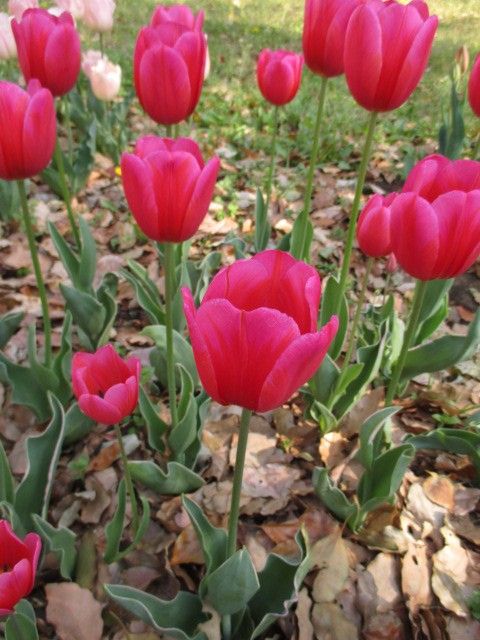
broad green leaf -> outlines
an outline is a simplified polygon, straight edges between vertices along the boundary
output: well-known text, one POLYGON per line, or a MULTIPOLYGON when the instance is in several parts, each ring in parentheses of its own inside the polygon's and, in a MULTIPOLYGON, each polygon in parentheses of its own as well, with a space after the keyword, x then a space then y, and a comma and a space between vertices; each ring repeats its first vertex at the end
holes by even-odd
POLYGON ((426 435, 408 437, 406 441, 417 449, 441 450, 461 455, 467 455, 469 456, 476 471, 477 479, 477 483, 480 482, 480 435, 474 432, 451 428, 439 428, 430 432, 426 435))
POLYGON ((37 514, 33 514, 33 519, 35 528, 42 538, 47 549, 55 554, 59 560, 60 572, 63 578, 67 580, 71 579, 75 566, 77 554, 75 545, 76 535, 70 529, 63 527, 55 528, 37 514))
POLYGON ((47 224, 49 233, 62 263, 69 276, 70 279, 74 287, 78 287, 79 283, 80 261, 77 255, 60 233, 54 224, 49 221, 47 224))
POLYGON ((167 472, 164 471, 152 461, 132 461, 128 464, 133 479, 161 495, 178 495, 192 492, 203 486, 204 480, 198 475, 186 467, 176 462, 169 462, 167 465, 167 472))
POLYGON ((109 597, 118 604, 135 616, 158 631, 175 640, 208 640, 205 634, 197 632, 198 625, 208 619, 207 615, 202 612, 202 602, 198 596, 181 590, 173 600, 165 601, 138 589, 120 585, 104 585, 104 589, 109 597))
POLYGON ((338 315, 339 321, 339 328, 335 338, 329 350, 329 354, 333 360, 337 359, 341 352, 348 325, 348 308, 345 296, 343 296, 339 303, 340 289, 339 282, 333 276, 329 276, 324 292, 322 295, 322 301, 320 313, 320 326, 324 326, 330 319, 337 309, 339 309, 338 315))
POLYGON ((337 419, 331 411, 325 405, 318 401, 314 401, 310 408, 310 414, 313 419, 317 422, 322 433, 327 433, 336 428, 338 423, 337 419))
POLYGON ((259 589, 259 581, 249 553, 245 548, 236 552, 214 571, 209 574, 203 581, 206 599, 220 615, 231 615, 245 608, 248 602, 259 589))
POLYGON ((73 402, 65 414, 65 425, 64 446, 71 445, 79 441, 90 433, 90 432, 97 423, 81 412, 77 402, 73 402))
POLYGON ((354 515, 357 511, 357 506, 349 501, 343 492, 331 482, 326 468, 318 467, 314 469, 312 480, 315 492, 325 506, 341 520, 346 521, 354 515))
POLYGON ((227 534, 225 530, 213 526, 206 517, 199 506, 192 500, 184 495, 182 498, 182 503, 189 516, 198 538, 204 555, 207 575, 208 575, 222 565, 226 558, 227 548, 227 534))
POLYGON ((9 383, 13 391, 12 398, 12 403, 29 407, 36 415, 40 422, 46 421, 51 416, 51 410, 45 390, 38 380, 36 376, 29 367, 18 365, 9 360, 4 354, 0 352, 0 382, 9 383))
POLYGON ((311 244, 313 239, 313 227, 309 215, 302 212, 300 212, 294 223, 291 235, 290 244, 290 251, 293 256, 299 260, 309 261, 311 244))
POLYGON ((168 425, 160 418, 157 407, 152 402, 142 386, 140 386, 139 403, 140 412, 145 421, 146 425, 149 445, 152 449, 161 453, 165 450, 164 436, 168 430, 168 425))
POLYGON ((65 299, 67 307, 72 314, 74 321, 82 331, 88 339, 89 344, 86 346, 95 351, 106 320, 107 314, 103 305, 91 294, 80 291, 79 290, 61 283, 60 289, 65 299))
POLYGON ((5 314, 0 317, 0 349, 3 349, 8 342, 12 335, 16 332, 19 327, 22 320, 25 314, 22 312, 10 312, 5 314))
POLYGON ((448 312, 448 293, 453 283, 453 278, 446 280, 431 280, 426 283, 425 294, 422 304, 414 345, 420 344, 432 334, 445 318, 448 312))
MULTIPOLYGON (((154 366, 156 375, 163 385, 166 386, 166 329, 164 325, 153 325, 145 328, 141 333, 153 339, 158 349, 153 351, 151 358, 152 366, 154 366)), ((198 385, 198 375, 192 349, 190 345, 180 333, 174 331, 173 335, 175 362, 182 365, 189 373, 196 388, 198 385)), ((181 381, 180 372, 177 370, 177 386, 181 381)))
POLYGON ((171 430, 168 439, 169 446, 172 453, 172 459, 185 465, 185 451, 198 439, 197 416, 197 406, 194 396, 194 388, 192 379, 188 372, 182 365, 178 365, 181 377, 181 388, 180 399, 178 407, 178 423, 175 428, 171 430))
POLYGON ((335 387, 340 374, 340 370, 331 357, 327 354, 318 370, 308 383, 313 397, 322 404, 326 404, 335 387))
POLYGON ((132 260, 128 260, 128 269, 122 269, 121 274, 130 284, 134 288, 137 300, 139 304, 146 312, 149 316, 152 322, 162 325, 165 323, 165 315, 164 310, 160 303, 159 294, 155 284, 148 275, 147 269, 132 260))
POLYGON ((33 620, 22 612, 18 611, 18 604, 15 611, 15 612, 8 617, 5 627, 5 640, 38 640, 38 634, 35 621, 33 620))
POLYGON ((388 419, 399 411, 399 407, 386 407, 371 415, 363 424, 360 430, 360 448, 358 454, 358 458, 365 469, 371 469, 374 459, 381 454, 381 449, 383 441, 382 435, 386 420, 388 419))
POLYGON ((116 292, 117 294, 118 277, 112 273, 106 273, 100 286, 96 292, 97 299, 103 307, 105 311, 105 320, 101 331, 97 339, 96 348, 105 345, 109 341, 111 329, 112 329, 116 316, 117 311, 116 292))
POLYGON ((78 285, 75 283, 79 288, 85 291, 93 291, 93 283, 96 271, 97 262, 96 257, 96 246, 95 241, 88 224, 82 216, 78 216, 78 221, 81 239, 81 248, 79 268, 78 279, 78 285))
POLYGON ((15 483, 5 451, 2 443, 0 440, 0 502, 6 502, 13 505, 14 497, 15 483))

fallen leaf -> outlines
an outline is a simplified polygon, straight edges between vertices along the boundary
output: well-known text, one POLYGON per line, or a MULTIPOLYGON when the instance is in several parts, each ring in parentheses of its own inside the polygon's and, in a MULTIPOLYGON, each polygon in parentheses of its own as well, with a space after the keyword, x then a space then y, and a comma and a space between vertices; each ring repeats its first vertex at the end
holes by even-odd
POLYGON ((46 613, 47 621, 54 626, 58 637, 62 640, 101 640, 103 630, 102 605, 95 600, 90 590, 81 588, 75 583, 48 583, 45 588, 47 601, 46 613))
POLYGON ((469 558, 467 551, 463 548, 459 539, 452 531, 445 527, 440 530, 445 539, 445 546, 432 556, 433 569, 432 576, 432 588, 444 607, 459 616, 464 617, 468 615, 468 608, 467 601, 473 590, 467 583, 468 578, 469 558))
POLYGON ((468 514, 460 516, 452 515, 448 515, 446 521, 447 525, 451 528, 454 533, 460 537, 468 540, 479 546, 480 546, 480 526, 476 524, 468 514))
POLYGON ((188 525, 178 536, 173 547, 170 563, 173 566, 181 564, 204 564, 204 557, 199 543, 198 538, 192 525, 188 525))
POLYGON ((101 450, 91 461, 88 468, 89 471, 100 471, 105 469, 109 467, 119 458, 120 452, 119 442, 115 441, 110 444, 102 448, 101 450))
POLYGON ((411 541, 409 543, 408 549, 402 561, 401 574, 401 580, 402 590, 406 598, 408 607, 413 614, 416 614, 420 608, 425 608, 430 606, 432 602, 432 595, 430 583, 430 564, 427 555, 427 549, 426 544, 422 541, 411 541))
POLYGON ((423 484, 423 490, 428 499, 432 502, 443 507, 448 510, 452 510, 454 506, 455 486, 453 482, 447 477, 433 473, 427 478, 423 484))
POLYGON ((341 534, 341 529, 337 527, 337 530, 316 542, 311 551, 312 565, 319 569, 313 585, 312 594, 315 602, 332 602, 345 584, 349 575, 348 556, 347 550, 341 534))
POLYGON ((295 613, 298 627, 298 640, 314 640, 314 628, 310 619, 310 615, 313 604, 308 594, 308 590, 305 588, 299 592, 297 605, 295 613))
POLYGON ((390 611, 402 601, 402 595, 400 589, 400 579, 396 557, 387 553, 379 553, 368 565, 365 571, 361 572, 358 577, 358 598, 359 604, 365 618, 369 618, 378 613, 385 613, 390 611))
POLYGON ((329 470, 343 462, 345 457, 348 440, 343 435, 338 432, 330 432, 322 437, 320 441, 319 450, 320 456, 322 461, 328 470, 329 470))
POLYGON ((358 640, 359 636, 358 631, 354 624, 347 619, 339 605, 326 602, 313 605, 312 619, 316 640, 358 640))
POLYGON ((394 612, 388 612, 384 613, 378 614, 369 619, 363 630, 363 637, 367 640, 403 640, 404 636, 403 628, 403 624, 399 617, 394 612))

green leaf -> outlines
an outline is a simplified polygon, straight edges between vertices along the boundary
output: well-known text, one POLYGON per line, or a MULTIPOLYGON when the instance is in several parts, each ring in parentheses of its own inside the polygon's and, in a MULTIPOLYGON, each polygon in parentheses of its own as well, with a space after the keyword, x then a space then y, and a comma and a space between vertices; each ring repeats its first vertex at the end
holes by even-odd
POLYGON ((70 280, 75 287, 78 287, 79 280, 80 262, 79 258, 58 230, 54 224, 49 221, 47 224, 49 233, 62 263, 69 276, 70 280))
POLYGON ((118 585, 103 585, 107 595, 118 604, 138 618, 158 631, 175 640, 208 640, 205 634, 196 632, 198 625, 208 619, 207 615, 202 612, 202 602, 197 595, 186 592, 180 591, 173 600, 165 601, 143 591, 130 587, 118 585))
POLYGON ((77 402, 74 402, 69 408, 65 415, 65 425, 64 446, 71 445, 79 441, 89 434, 90 432, 96 424, 96 422, 81 412, 77 402))
POLYGON ((340 373, 340 369, 328 354, 327 354, 319 368, 309 382, 309 387, 314 398, 322 404, 326 404, 337 383, 340 373))
POLYGON ((140 386, 139 403, 140 412, 145 421, 146 425, 149 445, 152 449, 161 453, 165 450, 164 436, 168 430, 168 426, 159 416, 157 408, 152 402, 142 386, 140 386))
POLYGON ((206 517, 199 506, 191 499, 184 495, 182 497, 182 503, 189 516, 201 546, 205 560, 207 576, 221 566, 226 559, 227 551, 227 534, 225 530, 213 526, 206 517))
POLYGON ((0 440, 0 502, 6 502, 13 505, 14 497, 15 483, 3 445, 0 440))
POLYGON ((270 227, 267 216, 268 210, 268 204, 265 203, 261 190, 257 188, 256 196, 255 217, 255 236, 254 241, 255 251, 258 252, 263 251, 267 246, 270 235, 270 227))
POLYGON ((404 368, 402 372, 402 382, 413 378, 421 373, 440 371, 451 367, 462 361, 467 360, 473 356, 477 349, 480 342, 480 309, 479 309, 470 325, 466 336, 458 336, 448 335, 409 350, 404 368))
MULTIPOLYGON (((151 357, 152 366, 154 366, 156 375, 163 385, 166 386, 166 329, 164 325, 153 325, 147 327, 142 331, 142 335, 145 335, 153 339, 158 349, 153 351, 151 357)), ((197 371, 192 349, 190 345, 180 333, 174 331, 173 336, 175 360, 177 364, 181 364, 189 373, 196 388, 199 384, 197 371)), ((177 372, 177 385, 181 383, 181 378, 179 370, 177 372)))
MULTIPOLYGON (((15 608, 15 612, 9 616, 5 625, 5 640, 38 640, 39 637, 36 626, 35 617, 31 618, 31 611, 25 606, 26 601, 22 600, 17 605, 15 608)), ((32 606, 27 603, 30 608, 32 606)))
POLYGON ((248 602, 259 589, 259 581, 250 556, 245 548, 236 552, 214 571, 209 574, 204 580, 205 597, 220 615, 231 615, 245 608, 248 602))
POLYGON ((326 468, 318 467, 314 469, 312 480, 315 492, 325 506, 341 520, 347 521, 356 514, 358 509, 356 505, 350 502, 343 492, 331 482, 326 468))
POLYGON ((371 469, 374 459, 381 454, 381 448, 383 444, 383 440, 382 436, 385 423, 388 419, 399 411, 399 407, 386 407, 371 415, 363 424, 360 430, 360 439, 359 437, 360 447, 358 457, 365 469, 371 469))
POLYGON ((167 471, 165 472, 152 461, 131 461, 128 466, 134 480, 139 482, 150 489, 161 495, 178 495, 192 492, 204 485, 204 480, 198 475, 186 467, 176 462, 169 462, 167 465, 167 471))
POLYGON ((339 305, 338 302, 340 295, 340 288, 339 283, 336 278, 330 276, 327 281, 324 293, 322 295, 322 301, 320 313, 320 326, 324 326, 334 314, 337 308, 341 309, 338 311, 339 323, 339 328, 335 338, 329 350, 329 354, 333 360, 337 359, 341 352, 348 325, 348 308, 346 299, 343 295, 339 305))
POLYGON ((116 317, 117 309, 116 294, 117 290, 118 278, 114 273, 107 273, 104 277, 102 283, 96 292, 97 299, 103 307, 105 311, 105 320, 101 331, 96 342, 96 348, 104 345, 109 341, 110 333, 116 317))
MULTIPOLYGON (((175 428, 171 430, 168 439, 169 446, 172 453, 173 460, 185 465, 185 453, 190 446, 198 439, 198 451, 200 448, 199 433, 197 417, 197 405, 193 394, 194 388, 192 379, 188 372, 182 365, 178 365, 181 377, 181 388, 180 401, 178 407, 178 423, 175 428)), ((192 460, 192 467, 196 461, 192 460)))
POLYGON ((414 344, 416 345, 420 344, 428 338, 434 332, 447 316, 448 312, 448 293, 453 283, 453 278, 446 280, 431 280, 426 283, 425 292, 425 296, 422 303, 418 327, 414 344))
POLYGON ((96 349, 107 315, 103 305, 91 294, 79 290, 61 283, 59 286, 68 308, 72 314, 74 321, 86 336, 88 340, 88 347, 92 350, 96 349))
POLYGON ((313 239, 313 226, 308 215, 304 215, 301 211, 294 223, 291 235, 290 246, 290 251, 293 256, 299 260, 304 260, 309 261, 311 244, 313 239))
POLYGON ((165 314, 163 308, 160 304, 158 291, 155 284, 148 275, 147 269, 132 260, 128 260, 128 269, 122 269, 121 274, 130 284, 134 288, 137 300, 139 304, 146 312, 149 316, 152 322, 161 325, 165 325, 165 314))
POLYGON ((27 470, 16 491, 14 505, 15 510, 19 517, 26 531, 31 530, 34 525, 32 518, 33 514, 39 514, 45 519, 47 514, 54 478, 63 443, 64 431, 64 414, 63 409, 58 400, 53 395, 49 394, 53 417, 50 423, 43 433, 37 436, 29 437, 26 442, 27 460, 27 470))
POLYGON ((82 216, 78 216, 78 221, 81 239, 81 249, 78 279, 78 287, 85 291, 93 291, 93 283, 95 276, 97 263, 96 256, 97 254, 95 241, 87 222, 82 216))
POLYGON ((16 332, 19 327, 22 320, 25 314, 22 312, 11 312, 5 314, 0 317, 0 349, 3 349, 8 342, 12 335, 16 332))
POLYGON ((36 530, 41 536, 47 549, 55 554, 59 560, 60 570, 62 577, 67 580, 71 579, 75 566, 77 554, 75 544, 76 536, 70 529, 63 527, 55 528, 37 514, 33 514, 33 520, 36 530))

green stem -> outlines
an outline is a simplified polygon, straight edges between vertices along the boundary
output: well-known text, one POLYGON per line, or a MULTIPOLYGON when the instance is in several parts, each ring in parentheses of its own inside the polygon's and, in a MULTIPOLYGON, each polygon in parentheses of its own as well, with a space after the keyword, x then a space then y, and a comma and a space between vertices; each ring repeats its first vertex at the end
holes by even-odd
POLYGON ((71 122, 70 111, 70 105, 68 97, 68 93, 64 97, 64 112, 65 126, 67 133, 68 155, 70 164, 73 168, 73 138, 71 122))
POLYGON ((28 243, 30 251, 40 299, 42 311, 44 332, 44 358, 45 366, 50 367, 52 357, 51 334, 51 323, 48 304, 47 293, 43 277, 39 260, 37 247, 32 226, 24 182, 23 180, 18 180, 17 183, 19 193, 24 224, 26 230, 28 243))
POLYGON ((427 283, 426 281, 417 280, 413 302, 407 327, 405 334, 401 351, 398 359, 394 367, 392 377, 386 394, 385 405, 387 406, 391 404, 396 394, 397 389, 406 360, 408 352, 413 343, 426 291, 427 283))
POLYGON ((369 277, 375 260, 369 256, 364 277, 358 299, 354 318, 349 339, 349 343, 342 369, 343 372, 349 365, 356 345, 356 335, 361 315, 362 310, 365 300, 368 284, 369 277))
POLYGON ((79 232, 75 220, 71 204, 71 196, 67 182, 62 152, 59 141, 57 136, 57 139, 54 154, 55 163, 59 174, 60 186, 62 193, 62 197, 66 206, 68 216, 72 232, 77 247, 80 251, 81 243, 79 232))
POLYGON ((115 423, 114 427, 117 438, 119 444, 126 485, 127 490, 131 506, 132 514, 132 527, 135 535, 137 533, 139 525, 139 517, 136 497, 130 472, 128 466, 128 460, 123 441, 121 430, 119 425, 115 423))
POLYGON ((173 341, 173 299, 175 291, 174 279, 175 279, 175 243, 165 242, 164 247, 165 292, 165 314, 166 336, 167 358, 167 376, 169 400, 171 416, 171 428, 174 429, 178 421, 176 399, 175 367, 173 341))
POLYGON ((273 123, 273 131, 270 150, 271 158, 267 182, 266 189, 266 193, 265 200, 266 210, 268 210, 272 190, 276 156, 276 148, 278 129, 279 111, 279 107, 275 106, 274 110, 273 123))
POLYGON ((382 306, 385 306, 389 293, 392 281, 392 273, 388 270, 383 292, 383 297, 382 306))
POLYGON ((241 492, 248 437, 250 420, 252 412, 243 408, 241 417, 234 473, 228 528, 227 558, 231 556, 235 553, 237 544, 237 533, 241 492))
POLYGON ((172 138, 173 136, 173 126, 171 125, 165 125, 166 133, 166 137, 168 138, 172 138))
POLYGON ((177 138, 180 136, 180 123, 178 123, 174 125, 174 128, 173 135, 176 139, 177 138))
POLYGON ((100 50, 102 58, 104 57, 104 37, 102 32, 99 32, 99 42, 100 50))
POLYGON ((303 209, 300 215, 302 221, 301 234, 298 247, 294 247, 294 255, 298 258, 303 258, 307 252, 306 241, 307 243, 307 223, 310 211, 315 172, 320 144, 320 135, 326 95, 328 77, 321 76, 320 90, 316 118, 313 136, 313 140, 306 186, 303 209))
POLYGON ((371 152, 376 121, 378 113, 372 111, 368 123, 366 137, 360 165, 352 209, 349 224, 345 249, 339 284, 339 293, 337 296, 337 307, 334 311, 337 315, 341 301, 345 292, 347 279, 349 272, 352 252, 357 222, 366 175, 371 152))

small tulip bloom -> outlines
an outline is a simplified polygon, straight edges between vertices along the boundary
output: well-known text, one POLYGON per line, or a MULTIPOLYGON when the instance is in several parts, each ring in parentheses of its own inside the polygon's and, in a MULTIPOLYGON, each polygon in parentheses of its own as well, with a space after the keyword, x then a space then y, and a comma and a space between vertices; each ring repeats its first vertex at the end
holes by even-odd
POLYGON ((15 19, 20 20, 23 14, 27 9, 34 8, 39 8, 38 0, 8 0, 8 11, 15 19))
POLYGON ((282 50, 273 51, 269 49, 264 49, 260 54, 257 63, 257 79, 258 85, 262 94, 265 99, 274 105, 279 106, 285 105, 294 99, 298 91, 301 81, 303 62, 303 56, 299 55, 294 52, 282 50))
POLYGON ((79 35, 75 28, 72 16, 66 12, 62 13, 60 17, 53 16, 45 9, 30 9, 25 12, 20 21, 13 21, 12 26, 17 46, 19 62, 21 69, 26 81, 36 79, 55 96, 61 96, 67 93, 74 87, 80 70, 81 58, 79 35))
POLYGON ((398 108, 408 99, 419 83, 427 65, 433 41, 438 24, 438 17, 429 15, 427 4, 421 0, 413 0, 405 6, 396 0, 385 2, 381 0, 371 0, 356 9, 351 16, 346 33, 344 61, 347 84, 354 98, 361 106, 370 111, 383 112, 398 108))
POLYGON ((16 57, 17 53, 16 45, 11 24, 13 19, 7 14, 0 11, 0 60, 5 60, 16 57))
POLYGON ((97 50, 88 50, 82 54, 81 66, 82 70, 89 79, 91 79, 91 71, 94 66, 101 61, 103 56, 101 51, 97 50))
POLYGON ((439 154, 432 154, 424 158, 413 167, 408 176, 402 191, 407 192, 414 192, 431 202, 444 193, 457 190, 467 192, 480 189, 480 162, 472 160, 451 160, 439 154))
POLYGON ((83 14, 82 18, 85 25, 94 31, 99 32, 109 32, 113 27, 113 15, 116 8, 116 4, 114 0, 83 0, 84 6, 83 14))
POLYGON ((318 332, 317 320, 321 291, 320 277, 314 268, 281 251, 269 249, 249 259, 239 261, 219 272, 212 281, 199 308, 195 309, 193 298, 189 289, 182 288, 184 308, 197 367, 204 388, 213 399, 223 405, 235 404, 252 411, 265 412, 278 407, 288 400, 297 389, 311 378, 322 362, 337 331, 339 321, 335 316, 318 332))
POLYGON ((303 36, 303 51, 306 64, 313 73, 326 77, 332 77, 340 75, 344 72, 344 51, 346 31, 350 17, 359 4, 361 0, 305 0, 305 6, 303 36))
POLYGON ((207 212, 212 198, 220 164, 219 159, 215 157, 205 164, 197 144, 189 138, 179 138, 175 140, 153 136, 146 136, 138 140, 133 154, 123 153, 121 161, 122 179, 127 201, 134 216, 141 229, 150 239, 162 242, 181 242, 193 236, 196 232, 207 212))
POLYGON ((360 248, 367 256, 376 258, 385 257, 391 253, 390 207, 397 194, 393 194, 383 197, 377 194, 370 198, 360 214, 357 227, 357 240, 360 248))
POLYGON ((154 27, 150 26, 142 28, 137 38, 134 55, 134 77, 136 93, 143 108, 150 117, 159 124, 167 125, 176 124, 189 117, 194 111, 199 101, 204 81, 207 47, 206 37, 203 33, 173 22, 165 22, 154 27))
POLYGON ((85 9, 85 4, 84 0, 55 0, 55 3, 60 10, 69 12, 75 19, 80 19, 83 17, 85 9))
POLYGON ((93 353, 79 352, 74 354, 72 362, 72 386, 81 411, 96 422, 107 425, 117 424, 133 413, 138 401, 141 366, 139 359, 134 357, 123 360, 116 352, 112 345, 108 344, 93 353))
POLYGON ((480 54, 476 56, 469 80, 468 87, 468 99, 472 110, 476 116, 480 118, 480 54))
POLYGON ((56 118, 54 100, 49 90, 41 87, 39 81, 30 81, 27 91, 21 89, 18 85, 4 81, 0 81, 0 178, 6 180, 18 180, 32 177, 47 167, 52 158, 56 139, 56 118))
POLYGON ((30 533, 22 540, 15 535, 9 522, 5 520, 0 520, 0 618, 11 614, 17 603, 23 598, 29 595, 33 588, 39 559, 42 547, 40 537, 35 533, 30 533))
POLYGON ((167 23, 175 23, 183 26, 190 30, 202 32, 204 20, 204 11, 200 11, 196 16, 188 5, 181 4, 177 4, 175 5, 165 6, 159 5, 155 9, 150 22, 150 26, 156 26, 167 23))
POLYGON ((89 77, 92 91, 96 98, 102 101, 113 101, 118 95, 121 87, 122 71, 120 66, 113 63, 104 56, 91 67, 89 77))

